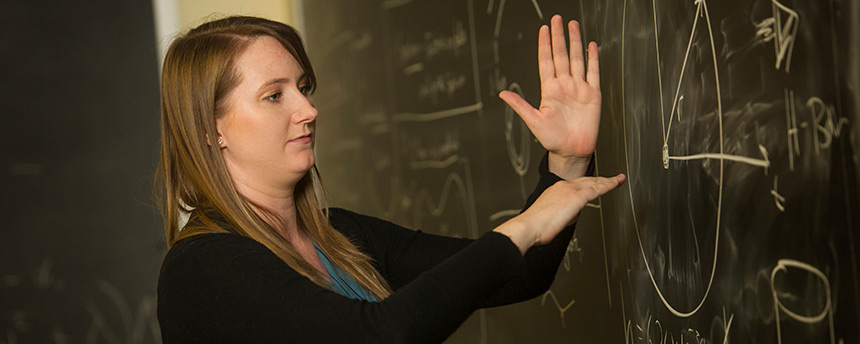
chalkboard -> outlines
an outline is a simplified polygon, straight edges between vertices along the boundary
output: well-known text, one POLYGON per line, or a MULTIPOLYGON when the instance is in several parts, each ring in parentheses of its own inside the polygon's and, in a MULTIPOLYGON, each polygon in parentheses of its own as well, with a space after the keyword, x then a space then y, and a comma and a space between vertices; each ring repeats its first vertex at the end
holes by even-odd
POLYGON ((158 145, 158 71, 151 3, 104 0, 73 2, 43 1, 0 1, 0 126, 0 343, 161 343, 155 308, 155 290, 159 267, 165 251, 162 226, 151 201, 151 178, 154 172, 158 145))
POLYGON ((857 100, 860 95, 860 4, 847 0, 808 1, 604 0, 564 1, 536 0, 343 0, 305 3, 308 47, 319 77, 318 162, 332 204, 395 221, 408 227, 454 236, 475 237, 515 215, 536 181, 537 164, 544 152, 521 121, 496 95, 503 89, 518 92, 535 106, 539 101, 536 44, 538 27, 556 13, 581 21, 584 39, 598 41, 604 106, 596 163, 599 175, 627 174, 626 185, 589 205, 583 213, 553 287, 543 296, 521 304, 476 312, 450 339, 451 343, 860 343, 860 280, 858 264, 860 209, 858 162, 860 123, 857 100))

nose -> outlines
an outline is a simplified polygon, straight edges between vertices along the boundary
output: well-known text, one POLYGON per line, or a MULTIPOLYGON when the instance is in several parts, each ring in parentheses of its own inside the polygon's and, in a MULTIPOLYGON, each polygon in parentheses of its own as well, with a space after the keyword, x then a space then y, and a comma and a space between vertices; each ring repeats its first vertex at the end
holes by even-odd
POLYGON ((306 97, 302 97, 302 101, 299 111, 295 114, 294 120, 299 124, 305 124, 312 123, 318 115, 318 111, 317 110, 312 103, 310 99, 306 97))

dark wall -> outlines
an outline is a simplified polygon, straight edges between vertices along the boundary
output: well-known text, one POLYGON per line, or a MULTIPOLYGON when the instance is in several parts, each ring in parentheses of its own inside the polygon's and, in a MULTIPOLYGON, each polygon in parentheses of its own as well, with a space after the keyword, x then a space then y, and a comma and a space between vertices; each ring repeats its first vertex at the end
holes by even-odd
POLYGON ((151 1, 1 1, 0 6, 0 148, 0 343, 139 343, 160 342, 154 304, 157 273, 164 250, 160 223, 151 202, 151 179, 155 167, 158 139, 158 72, 151 1))
POLYGON ((618 0, 604 1, 455 0, 361 1, 305 2, 308 44, 321 83, 315 100, 319 110, 319 166, 334 204, 389 219, 413 228, 457 236, 476 237, 513 216, 536 181, 536 166, 543 152, 518 117, 495 96, 501 89, 520 91, 534 106, 540 101, 535 45, 538 27, 556 13, 581 20, 585 39, 599 42, 604 109, 596 161, 600 175, 628 174, 628 184, 584 209, 574 239, 550 293, 524 304, 477 312, 449 342, 528 343, 594 342, 601 343, 776 343, 859 343, 860 335, 860 284, 857 249, 860 245, 860 200, 858 196, 857 69, 858 34, 856 1, 764 1, 618 0))

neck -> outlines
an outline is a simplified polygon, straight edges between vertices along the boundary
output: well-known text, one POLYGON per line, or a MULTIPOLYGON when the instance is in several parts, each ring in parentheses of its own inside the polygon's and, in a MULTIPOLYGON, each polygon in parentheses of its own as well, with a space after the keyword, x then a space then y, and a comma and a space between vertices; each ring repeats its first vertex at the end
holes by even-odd
POLYGON ((255 204, 271 212, 279 218, 273 219, 260 209, 254 208, 256 212, 279 232, 291 241, 296 241, 299 237, 300 233, 297 220, 297 212, 295 202, 295 187, 274 192, 270 189, 256 188, 251 185, 241 183, 236 180, 236 187, 238 192, 255 204))
POLYGON ((279 232, 291 241, 301 240, 297 219, 297 212, 295 202, 295 193, 296 185, 302 176, 298 176, 295 182, 287 183, 283 181, 269 180, 262 178, 254 178, 255 174, 236 167, 228 160, 226 164, 232 180, 238 192, 253 203, 271 212, 280 219, 273 219, 260 209, 254 207, 256 212, 279 232))

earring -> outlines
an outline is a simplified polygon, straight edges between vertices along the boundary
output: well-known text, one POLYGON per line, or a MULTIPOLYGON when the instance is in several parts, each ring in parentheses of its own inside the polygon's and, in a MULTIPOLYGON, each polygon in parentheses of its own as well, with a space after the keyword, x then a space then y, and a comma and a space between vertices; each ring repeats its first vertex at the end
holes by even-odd
POLYGON ((221 145, 223 144, 223 139, 219 138, 218 140, 218 144, 221 145))

